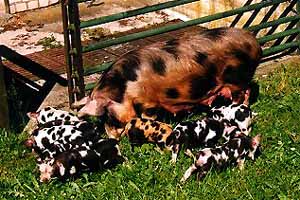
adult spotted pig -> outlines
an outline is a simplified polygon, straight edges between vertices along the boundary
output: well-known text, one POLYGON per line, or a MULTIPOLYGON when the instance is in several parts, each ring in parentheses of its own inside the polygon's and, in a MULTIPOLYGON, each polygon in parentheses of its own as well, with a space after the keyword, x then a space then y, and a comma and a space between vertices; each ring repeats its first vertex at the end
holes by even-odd
POLYGON ((79 111, 79 116, 88 115, 102 116, 107 110, 109 118, 105 126, 107 132, 110 137, 118 138, 122 129, 118 130, 116 127, 121 128, 134 117, 136 117, 136 106, 145 113, 154 108, 162 108, 172 113, 176 113, 183 110, 188 110, 198 104, 210 105, 216 96, 220 94, 226 97, 233 98, 234 101, 243 101, 245 95, 249 95, 249 85, 261 58, 261 48, 256 39, 251 33, 243 29, 231 28, 217 28, 215 29, 209 29, 196 33, 190 33, 181 37, 167 41, 154 43, 137 50, 132 51, 120 57, 107 72, 103 75, 98 83, 89 96, 82 99, 74 104, 75 107, 84 105, 79 111))

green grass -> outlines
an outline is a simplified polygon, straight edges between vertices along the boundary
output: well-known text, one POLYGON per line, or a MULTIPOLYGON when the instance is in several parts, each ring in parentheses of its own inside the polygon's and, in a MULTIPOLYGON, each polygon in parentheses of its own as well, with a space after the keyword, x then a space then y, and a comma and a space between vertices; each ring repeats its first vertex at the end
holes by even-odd
POLYGON ((121 151, 129 160, 111 170, 83 174, 80 178, 63 182, 54 180, 47 184, 41 184, 38 180, 39 175, 35 165, 35 161, 29 150, 22 146, 21 142, 26 138, 26 134, 18 134, 2 132, 0 136, 0 199, 126 199, 230 199, 300 199, 300 69, 296 62, 282 66, 267 77, 256 78, 261 89, 257 102, 252 105, 252 109, 258 113, 251 135, 262 134, 262 140, 263 154, 254 162, 247 159, 244 171, 240 171, 236 168, 231 167, 221 172, 211 170, 204 180, 200 182, 196 181, 194 175, 182 186, 179 181, 185 171, 193 161, 181 153, 176 165, 169 164, 170 153, 161 154, 153 149, 153 145, 145 145, 132 153, 126 137, 121 142, 121 151))

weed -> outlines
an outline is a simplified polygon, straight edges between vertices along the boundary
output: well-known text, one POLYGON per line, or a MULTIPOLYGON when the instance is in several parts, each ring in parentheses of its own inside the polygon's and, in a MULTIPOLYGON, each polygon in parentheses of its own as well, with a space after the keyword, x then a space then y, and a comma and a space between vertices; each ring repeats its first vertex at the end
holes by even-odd
POLYGON ((38 40, 36 44, 38 45, 42 45, 44 50, 49 49, 55 48, 62 47, 62 45, 60 41, 57 41, 53 34, 50 35, 50 36, 42 38, 43 39, 38 40))

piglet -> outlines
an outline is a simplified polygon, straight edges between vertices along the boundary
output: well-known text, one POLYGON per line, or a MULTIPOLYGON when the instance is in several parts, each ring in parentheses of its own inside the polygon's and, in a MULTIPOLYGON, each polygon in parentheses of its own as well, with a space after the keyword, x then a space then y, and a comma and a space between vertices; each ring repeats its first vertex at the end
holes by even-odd
POLYGON ((249 106, 245 104, 234 103, 228 104, 230 105, 216 106, 212 107, 207 116, 217 121, 228 120, 230 124, 236 126, 241 129, 242 132, 247 135, 249 134, 251 130, 251 126, 254 118, 257 114, 251 110, 249 106))
POLYGON ((81 122, 76 125, 78 126, 68 125, 53 126, 49 128, 38 129, 40 128, 35 129, 32 133, 32 135, 25 143, 26 146, 32 148, 33 150, 41 160, 48 160, 53 158, 57 155, 63 152, 79 146, 84 144, 89 145, 94 143, 98 141, 101 137, 100 132, 92 128, 84 122, 81 122))
POLYGON ((157 121, 151 119, 137 118, 133 118, 125 127, 125 128, 122 133, 122 136, 126 135, 128 137, 129 141, 131 144, 132 151, 133 151, 135 146, 141 146, 146 143, 151 143, 155 144, 162 150, 167 147, 166 143, 169 137, 172 132, 172 127, 168 124, 157 121))
POLYGON ((168 141, 167 145, 171 147, 172 151, 172 162, 176 162, 177 157, 181 148, 184 147, 185 149, 185 154, 193 157, 191 151, 193 148, 202 147, 213 147, 217 145, 221 140, 227 141, 231 138, 235 137, 236 135, 242 133, 238 127, 230 125, 227 120, 218 121, 210 118, 205 117, 194 121, 188 121, 182 122, 176 125, 172 132, 169 140, 168 141))
POLYGON ((256 156, 260 151, 260 142, 261 136, 257 135, 253 138, 250 137, 243 134, 239 134, 241 135, 232 139, 220 146, 213 148, 207 148, 203 149, 196 154, 196 159, 195 163, 191 165, 185 173, 181 180, 182 183, 186 181, 193 173, 198 172, 197 176, 198 180, 203 179, 212 166, 217 167, 219 170, 231 164, 237 164, 241 170, 242 168, 243 170, 245 158, 247 157, 254 160, 256 156))
POLYGON ((72 113, 67 111, 55 109, 55 108, 48 106, 36 112, 28 112, 27 115, 30 119, 34 120, 39 125, 45 124, 45 123, 58 120, 67 121, 80 121, 80 119, 72 113))
POLYGON ((51 178, 56 177, 60 179, 64 180, 68 178, 77 176, 84 171, 91 171, 102 170, 106 169, 111 168, 121 163, 125 160, 122 156, 120 152, 117 140, 113 139, 101 139, 96 143, 89 146, 83 145, 77 148, 72 149, 64 152, 56 156, 52 162, 47 163, 43 163, 39 166, 40 172, 40 182, 48 182, 51 178))

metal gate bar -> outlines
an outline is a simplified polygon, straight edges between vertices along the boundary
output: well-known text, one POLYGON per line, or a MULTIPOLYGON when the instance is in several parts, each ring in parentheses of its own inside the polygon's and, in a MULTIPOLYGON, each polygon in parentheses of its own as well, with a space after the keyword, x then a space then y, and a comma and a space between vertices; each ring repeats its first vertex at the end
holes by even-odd
POLYGON ((169 25, 159 28, 132 34, 121 37, 114 39, 108 40, 101 42, 89 45, 83 48, 82 52, 87 52, 99 49, 110 46, 127 42, 147 37, 175 30, 204 23, 228 17, 238 14, 250 11, 255 9, 259 9, 273 5, 280 2, 285 2, 289 0, 274 0, 272 1, 265 1, 247 6, 220 13, 215 14, 208 16, 203 17, 196 19, 187 21, 182 23, 169 25))
POLYGON ((200 1, 198 0, 179 0, 181 1, 176 0, 175 1, 171 1, 164 3, 158 4, 137 9, 119 13, 94 19, 93 19, 86 21, 82 21, 80 24, 80 28, 84 28, 92 26, 98 25, 123 19, 151 12, 173 7, 190 3, 200 1))

